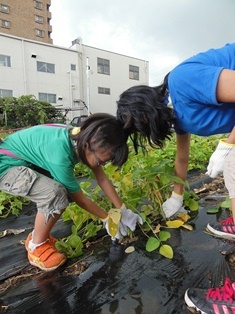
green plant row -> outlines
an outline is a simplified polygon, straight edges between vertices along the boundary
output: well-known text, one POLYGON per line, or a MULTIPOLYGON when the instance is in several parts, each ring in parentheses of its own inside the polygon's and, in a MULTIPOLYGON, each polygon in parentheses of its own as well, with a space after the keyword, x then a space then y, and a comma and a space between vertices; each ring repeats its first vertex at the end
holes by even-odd
MULTIPOLYGON (((160 150, 149 148, 147 154, 143 154, 141 151, 136 155, 130 142, 130 154, 127 162, 120 169, 109 164, 104 168, 107 175, 112 181, 118 193, 128 208, 141 215, 144 223, 139 229, 146 238, 146 250, 150 252, 156 250, 162 255, 168 258, 173 258, 173 249, 167 242, 171 235, 169 230, 164 222, 164 215, 162 211, 162 203, 170 196, 172 189, 172 182, 178 182, 184 184, 188 187, 187 183, 174 176, 173 168, 176 149, 176 141, 174 135, 172 140, 167 142, 164 149, 160 150)), ((65 238, 59 240, 56 244, 59 250, 63 252, 70 258, 76 257, 82 255, 84 251, 84 247, 89 240, 97 235, 98 231, 103 227, 99 219, 85 211, 73 202, 66 209, 63 215, 64 221, 72 221, 71 235, 65 238)), ((204 169, 220 138, 219 136, 207 137, 200 137, 192 136, 189 169, 204 169)), ((103 194, 98 186, 93 188, 90 181, 92 175, 88 168, 78 164, 75 169, 75 173, 79 176, 86 175, 81 183, 81 187, 85 194, 100 206, 107 211, 113 207, 109 201, 103 194)), ((16 205, 21 199, 14 197, 7 205, 5 193, 0 192, 1 217, 4 218, 10 214, 19 215, 20 210, 15 209, 16 205)), ((194 192, 187 189, 184 194, 184 204, 188 209, 193 211, 198 210, 198 206, 197 197, 194 192)), ((185 223, 179 220, 171 224, 170 228, 183 226, 185 223)), ((130 231, 129 236, 133 236, 130 231)))
MULTIPOLYGON (((172 188, 172 182, 179 182, 189 187, 187 183, 174 176, 173 168, 176 149, 176 138, 173 136, 172 140, 167 142, 165 148, 161 150, 148 149, 148 155, 141 152, 136 156, 130 143, 130 154, 127 162, 120 169, 109 164, 105 168, 105 172, 112 181, 118 193, 129 208, 141 215, 144 222, 143 226, 139 226, 143 234, 147 238, 146 245, 146 250, 150 252, 156 250, 162 255, 169 258, 173 258, 173 250, 169 245, 165 243, 171 236, 170 232, 162 227, 156 233, 155 230, 163 218, 162 207, 162 203, 170 196, 172 188)), ((72 235, 57 242, 57 247, 68 256, 73 257, 83 254, 82 250, 84 245, 90 238, 94 237, 101 228, 100 221, 96 218, 88 214, 76 204, 71 204, 66 210, 63 216, 66 221, 73 220, 72 235)), ((206 137, 208 138, 192 136, 189 170, 196 169, 204 169, 221 136, 206 137)), ((93 201, 97 202, 100 206, 108 211, 112 206, 109 202, 103 195, 98 186, 92 189, 90 183, 87 181, 81 183, 82 189, 93 201)), ((198 198, 193 191, 187 189, 184 193, 184 206, 193 211, 198 210, 198 198)), ((90 172, 86 172, 87 177, 92 177, 90 172)), ((181 226, 185 223, 181 222, 174 225, 181 226)), ((76 170, 80 173, 78 164, 76 170)))

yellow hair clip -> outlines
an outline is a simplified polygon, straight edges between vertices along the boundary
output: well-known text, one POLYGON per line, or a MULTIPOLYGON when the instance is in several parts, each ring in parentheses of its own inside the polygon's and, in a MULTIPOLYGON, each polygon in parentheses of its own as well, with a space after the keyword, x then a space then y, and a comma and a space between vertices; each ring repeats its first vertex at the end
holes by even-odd
POLYGON ((80 130, 80 127, 76 127, 72 129, 71 133, 72 135, 76 135, 79 134, 80 130))

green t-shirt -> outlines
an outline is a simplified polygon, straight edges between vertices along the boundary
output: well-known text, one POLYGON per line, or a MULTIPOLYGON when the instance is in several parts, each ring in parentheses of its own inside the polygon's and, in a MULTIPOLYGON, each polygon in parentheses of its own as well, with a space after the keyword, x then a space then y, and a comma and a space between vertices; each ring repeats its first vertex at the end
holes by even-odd
POLYGON ((24 166, 32 168, 35 165, 48 171, 54 179, 62 184, 70 193, 74 193, 80 190, 80 187, 74 173, 74 167, 78 160, 72 141, 69 137, 68 128, 65 128, 58 125, 49 126, 45 125, 39 125, 15 132, 7 137, 0 145, 0 147, 8 150, 21 158, 19 159, 13 158, 3 154, 0 154, 0 177, 11 168, 15 166, 24 166))

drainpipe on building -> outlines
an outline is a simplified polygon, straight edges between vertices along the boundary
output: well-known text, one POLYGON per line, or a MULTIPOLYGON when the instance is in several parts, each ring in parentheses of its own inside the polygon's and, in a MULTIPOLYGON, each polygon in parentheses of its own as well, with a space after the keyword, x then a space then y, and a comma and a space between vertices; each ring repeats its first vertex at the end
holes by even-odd
MULTIPOLYGON (((73 96, 72 83, 72 75, 71 71, 66 72, 68 73, 69 77, 69 107, 73 108, 74 106, 73 96)), ((71 119, 72 121, 73 116, 71 111, 69 114, 70 121, 71 119)))
POLYGON ((87 56, 86 61, 86 70, 87 86, 87 103, 86 101, 87 105, 88 115, 90 114, 90 76, 89 78, 90 72, 89 59, 87 56))
POLYGON ((24 95, 27 95, 27 85, 26 76, 25 61, 25 54, 24 45, 24 41, 23 38, 21 42, 22 50, 22 58, 23 70, 23 74, 24 90, 24 95))

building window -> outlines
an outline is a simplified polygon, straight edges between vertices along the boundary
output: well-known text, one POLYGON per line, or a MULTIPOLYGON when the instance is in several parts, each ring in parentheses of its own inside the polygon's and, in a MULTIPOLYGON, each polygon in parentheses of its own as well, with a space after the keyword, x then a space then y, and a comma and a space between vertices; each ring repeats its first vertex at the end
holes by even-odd
POLYGON ((2 55, 0 53, 0 66, 11 67, 11 60, 10 56, 2 55))
POLYGON ((10 21, 5 20, 1 20, 1 26, 5 28, 10 28, 10 21))
POLYGON ((42 9, 42 2, 38 1, 34 1, 34 7, 38 9, 42 9))
POLYGON ((7 97, 13 97, 13 90, 4 89, 0 89, 0 98, 7 97))
POLYGON ((139 67, 135 66, 129 65, 129 77, 130 79, 139 80, 139 67))
POLYGON ((98 73, 102 74, 106 74, 109 75, 110 73, 110 61, 106 59, 98 58, 97 57, 97 61, 98 73))
POLYGON ((43 17, 38 15, 35 15, 35 22, 42 24, 43 24, 43 17))
POLYGON ((9 6, 4 4, 0 4, 0 11, 3 13, 9 13, 9 6))
POLYGON ((37 61, 37 71, 41 72, 54 73, 55 73, 55 65, 50 63, 43 62, 37 61))
POLYGON ((98 92, 99 94, 103 94, 110 95, 110 88, 100 87, 98 87, 98 92))
POLYGON ((76 71, 76 64, 71 64, 71 71, 76 71))
POLYGON ((40 37, 44 37, 44 31, 39 29, 36 29, 36 36, 40 37))
POLYGON ((39 101, 47 102, 52 103, 56 103, 56 94, 44 93, 40 93, 39 91, 38 95, 39 101))

